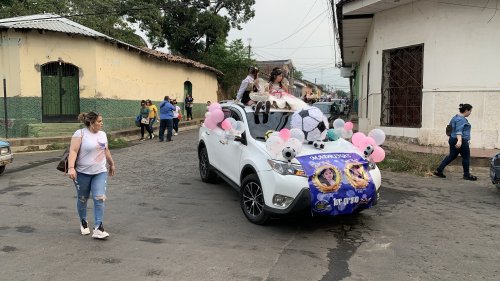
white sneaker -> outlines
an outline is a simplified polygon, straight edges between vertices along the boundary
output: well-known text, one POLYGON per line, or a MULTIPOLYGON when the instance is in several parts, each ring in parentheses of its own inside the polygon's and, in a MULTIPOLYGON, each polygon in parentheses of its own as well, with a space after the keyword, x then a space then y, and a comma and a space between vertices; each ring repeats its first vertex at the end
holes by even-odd
POLYGON ((109 233, 105 232, 101 222, 101 225, 100 223, 99 227, 95 228, 93 231, 92 237, 98 239, 104 239, 108 237, 109 237, 109 233))
POLYGON ((174 136, 177 136, 179 134, 176 132, 175 131, 174 136))
POLYGON ((89 229, 87 221, 86 222, 83 218, 81 221, 80 227, 81 233, 82 235, 86 235, 90 234, 90 229, 89 229))

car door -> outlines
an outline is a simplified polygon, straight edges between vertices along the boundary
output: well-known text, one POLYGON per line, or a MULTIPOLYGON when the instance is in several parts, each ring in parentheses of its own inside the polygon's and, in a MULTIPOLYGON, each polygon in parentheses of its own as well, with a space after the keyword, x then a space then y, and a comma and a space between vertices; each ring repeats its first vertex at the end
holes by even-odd
MULTIPOLYGON (((242 151, 246 146, 238 141, 228 141, 226 144, 223 139, 224 131, 219 127, 222 131, 216 130, 220 133, 213 133, 212 131, 211 137, 218 138, 212 142, 214 150, 212 156, 209 155, 211 164, 236 184, 240 184, 240 180, 241 160, 242 151)), ((243 119, 241 113, 236 109, 229 107, 223 107, 224 117, 227 118, 231 117, 238 121, 242 121, 243 119)))

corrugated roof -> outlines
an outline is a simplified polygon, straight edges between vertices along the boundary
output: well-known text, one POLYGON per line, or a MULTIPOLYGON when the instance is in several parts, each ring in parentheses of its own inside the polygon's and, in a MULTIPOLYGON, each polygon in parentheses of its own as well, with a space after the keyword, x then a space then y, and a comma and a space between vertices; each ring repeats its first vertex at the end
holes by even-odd
POLYGON ((105 39, 121 46, 125 46, 129 49, 139 51, 140 53, 155 57, 163 61, 174 63, 179 63, 216 73, 218 75, 223 75, 222 72, 214 68, 192 60, 158 51, 147 48, 141 48, 121 41, 94 30, 58 15, 54 14, 38 14, 36 15, 24 16, 4 19, 0 19, 0 29, 30 29, 43 30, 80 35, 89 37, 105 39))

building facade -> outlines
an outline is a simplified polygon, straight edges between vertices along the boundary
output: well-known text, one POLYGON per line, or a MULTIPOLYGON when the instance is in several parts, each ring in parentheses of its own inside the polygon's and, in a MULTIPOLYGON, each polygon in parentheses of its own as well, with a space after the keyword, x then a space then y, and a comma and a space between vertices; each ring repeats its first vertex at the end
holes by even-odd
POLYGON ((167 95, 178 100, 181 107, 186 96, 191 93, 195 102, 193 110, 195 117, 202 117, 206 109, 206 102, 217 100, 217 75, 223 75, 220 71, 194 61, 144 48, 139 48, 119 41, 56 15, 36 15, 32 16, 0 20, 0 76, 5 80, 5 88, 0 105, 0 117, 3 121, 0 130, 0 136, 4 136, 8 129, 8 137, 40 137, 39 124, 48 123, 74 123, 80 112, 96 111, 103 114, 106 131, 126 129, 134 126, 134 118, 139 112, 140 100, 150 99, 157 104, 167 95))
POLYGON ((459 103, 469 103, 474 107, 469 121, 472 125, 471 147, 482 148, 500 148, 500 125, 498 114, 500 106, 500 80, 497 69, 500 64, 500 54, 497 50, 500 46, 500 16, 494 1, 472 1, 458 0, 451 3, 440 1, 414 1, 410 0, 392 1, 369 1, 345 0, 336 5, 337 20, 343 67, 349 69, 353 94, 358 100, 359 127, 361 131, 368 131, 374 128, 381 128, 390 136, 408 138, 425 145, 447 146, 446 126, 453 115, 457 113, 459 103))

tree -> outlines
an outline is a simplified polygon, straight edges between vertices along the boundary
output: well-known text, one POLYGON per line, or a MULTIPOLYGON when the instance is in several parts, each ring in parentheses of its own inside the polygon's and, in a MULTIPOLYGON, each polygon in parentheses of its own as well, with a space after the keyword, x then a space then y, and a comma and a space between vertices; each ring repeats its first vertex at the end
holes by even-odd
POLYGON ((234 0, 230 1, 224 0, 127 0, 128 13, 126 18, 133 23, 139 23, 139 27, 146 33, 154 48, 163 47, 168 43, 170 51, 174 54, 179 54, 197 60, 201 58, 204 52, 208 52, 212 46, 225 41, 231 27, 240 29, 241 24, 251 19, 256 14, 252 8, 256 0, 234 0))
POLYGON ((295 79, 302 80, 303 78, 303 73, 300 71, 294 68, 293 74, 293 78, 295 79))
POLYGON ((248 67, 254 64, 254 61, 247 57, 247 50, 241 39, 239 39, 228 43, 230 44, 217 43, 206 53, 202 57, 201 61, 206 64, 216 68, 224 72, 224 76, 218 78, 220 84, 225 93, 225 98, 235 98, 237 91, 239 88, 241 80, 248 74, 248 67))
POLYGON ((349 97, 349 93, 345 91, 341 90, 336 90, 336 93, 339 98, 347 98, 349 97))
POLYGON ((122 0, 85 0, 73 1, 67 0, 63 1, 59 0, 43 0, 33 1, 23 0, 19 1, 13 0, 0 0, 0 17, 5 18, 28 15, 43 13, 52 13, 67 17, 76 22, 114 38, 136 46, 147 46, 146 42, 139 36, 135 34, 135 31, 129 25, 123 16, 127 14, 126 7, 122 0))

